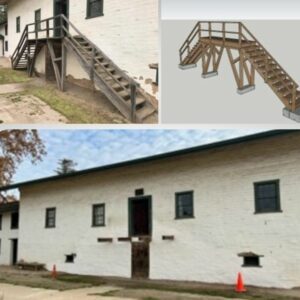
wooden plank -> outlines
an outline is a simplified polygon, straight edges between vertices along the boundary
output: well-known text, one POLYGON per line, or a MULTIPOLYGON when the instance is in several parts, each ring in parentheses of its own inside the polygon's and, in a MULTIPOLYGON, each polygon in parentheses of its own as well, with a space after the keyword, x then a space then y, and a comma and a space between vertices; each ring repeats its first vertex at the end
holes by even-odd
POLYGON ((55 75, 58 89, 61 90, 61 75, 59 69, 55 60, 56 57, 55 56, 53 45, 53 43, 49 40, 47 40, 47 44, 49 51, 52 63, 54 70, 55 75))

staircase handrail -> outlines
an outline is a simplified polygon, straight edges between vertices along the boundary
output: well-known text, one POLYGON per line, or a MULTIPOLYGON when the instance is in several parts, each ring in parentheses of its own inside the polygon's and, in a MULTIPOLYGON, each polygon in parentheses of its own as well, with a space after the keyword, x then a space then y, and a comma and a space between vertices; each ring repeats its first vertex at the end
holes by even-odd
POLYGON ((28 25, 26 25, 24 29, 18 44, 16 48, 11 57, 12 63, 16 57, 19 53, 19 50, 24 47, 22 47, 23 43, 28 39, 28 25))

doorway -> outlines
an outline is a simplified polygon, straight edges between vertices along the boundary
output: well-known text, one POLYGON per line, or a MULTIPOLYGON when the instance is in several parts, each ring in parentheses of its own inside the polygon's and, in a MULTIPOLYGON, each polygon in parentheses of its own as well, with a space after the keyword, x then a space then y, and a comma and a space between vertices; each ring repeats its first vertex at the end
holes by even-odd
POLYGON ((129 237, 137 237, 140 239, 131 243, 131 253, 132 275, 133 278, 149 278, 150 253, 150 249, 149 238, 152 233, 152 200, 151 196, 143 196, 141 197, 135 197, 129 199, 129 237))
POLYGON ((16 265, 18 260, 18 239, 11 239, 11 265, 16 265))
MULTIPOLYGON (((54 7, 53 11, 54 13, 54 17, 62 14, 68 18, 69 18, 69 0, 54 0, 54 7)), ((54 31, 54 36, 59 36, 63 33, 62 32, 59 27, 60 27, 60 18, 56 18, 54 21, 55 30, 54 31)), ((67 29, 68 28, 68 24, 65 22, 64 21, 64 25, 67 29)))

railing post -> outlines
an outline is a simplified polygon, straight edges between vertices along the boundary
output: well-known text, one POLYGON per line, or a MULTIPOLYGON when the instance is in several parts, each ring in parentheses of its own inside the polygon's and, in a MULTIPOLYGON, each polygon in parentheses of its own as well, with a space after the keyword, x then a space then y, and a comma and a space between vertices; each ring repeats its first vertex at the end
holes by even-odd
POLYGON ((131 120, 134 124, 136 121, 136 93, 137 87, 135 82, 133 80, 130 85, 130 91, 131 107, 131 120))
POLYGON ((49 19, 47 19, 46 23, 46 27, 47 37, 48 39, 50 35, 49 32, 49 19))
POLYGON ((239 35, 239 45, 241 48, 242 40, 242 23, 240 22, 238 23, 239 27, 238 31, 239 35))
POLYGON ((198 25, 199 29, 198 27, 199 34, 198 32, 199 38, 200 41, 201 39, 201 24, 202 23, 198 22, 198 25))
POLYGON ((296 111, 296 103, 297 89, 296 85, 293 86, 292 99, 292 110, 293 112, 296 111))
POLYGON ((94 83, 94 74, 95 62, 96 50, 94 46, 92 49, 92 54, 90 64, 90 77, 93 83, 94 83))
POLYGON ((63 17, 62 16, 58 17, 60 18, 60 35, 62 39, 64 35, 63 32, 63 17))
POLYGON ((222 22, 222 28, 223 42, 225 45, 226 31, 226 26, 225 22, 222 22))
POLYGON ((212 29, 211 22, 208 22, 209 28, 209 37, 210 41, 212 37, 212 31, 211 33, 212 29))

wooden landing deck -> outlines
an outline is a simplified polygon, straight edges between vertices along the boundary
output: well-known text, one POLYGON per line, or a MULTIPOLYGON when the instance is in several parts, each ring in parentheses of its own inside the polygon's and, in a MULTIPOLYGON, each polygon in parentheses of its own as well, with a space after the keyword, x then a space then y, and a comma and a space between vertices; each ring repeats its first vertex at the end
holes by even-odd
POLYGON ((255 44, 255 41, 248 41, 242 40, 240 46, 239 39, 230 38, 226 38, 213 36, 212 37, 206 36, 208 37, 203 37, 201 38, 201 42, 211 44, 218 46, 224 46, 228 48, 237 49, 239 49, 245 46, 252 45, 250 44, 255 44))

